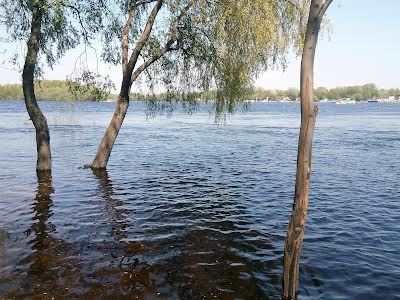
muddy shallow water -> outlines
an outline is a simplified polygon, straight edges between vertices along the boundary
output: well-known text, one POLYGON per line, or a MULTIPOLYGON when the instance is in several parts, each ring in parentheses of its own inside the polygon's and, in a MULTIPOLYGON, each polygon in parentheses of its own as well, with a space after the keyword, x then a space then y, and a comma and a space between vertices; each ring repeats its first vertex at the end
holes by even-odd
MULTIPOLYGON (((191 116, 178 111, 171 118, 163 117, 146 120, 143 103, 132 103, 111 158, 107 173, 78 168, 91 161, 114 108, 114 103, 79 103, 74 106, 52 102, 40 103, 46 114, 50 125, 54 171, 52 178, 37 178, 35 172, 35 146, 34 131, 25 111, 23 102, 0 101, 0 298, 50 298, 59 299, 123 297, 133 299, 280 299, 283 248, 293 197, 299 117, 298 104, 284 103, 253 104, 250 112, 228 118, 226 126, 214 126, 212 117, 206 108, 191 116)), ((337 105, 323 102, 320 106, 315 138, 310 206, 301 260, 300 299, 400 299, 400 150, 400 104, 359 104, 337 105)))

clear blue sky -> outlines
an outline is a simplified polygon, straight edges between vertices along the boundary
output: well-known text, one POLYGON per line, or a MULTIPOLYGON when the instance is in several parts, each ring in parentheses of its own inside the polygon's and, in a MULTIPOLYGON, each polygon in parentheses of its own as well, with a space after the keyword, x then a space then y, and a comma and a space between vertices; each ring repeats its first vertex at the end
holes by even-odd
MULTIPOLYGON (((334 0, 328 11, 328 16, 332 23, 332 33, 329 37, 325 35, 321 37, 317 49, 315 68, 315 85, 330 87, 370 83, 376 83, 379 87, 386 88, 395 87, 400 88, 400 19, 398 15, 400 11, 400 0, 334 0)), ((289 59, 289 64, 286 71, 270 71, 264 74, 256 81, 256 85, 272 89, 280 89, 299 86, 299 75, 300 61, 293 54, 289 59)), ((80 52, 78 48, 67 54, 53 70, 46 70, 45 79, 64 79, 72 70, 72 66, 80 52)), ((0 69, 0 84, 20 82, 20 73, 4 69, 0 69)), ((110 75, 112 79, 118 88, 121 77, 120 67, 111 67, 100 64, 99 70, 110 75)), ((4 54, 0 53, 0 58, 4 54)))
MULTIPOLYGON (((381 88, 400 87, 400 0, 334 0, 328 11, 328 16, 332 23, 333 32, 330 37, 324 36, 320 39, 317 48, 315 67, 315 85, 330 87, 368 83, 375 83, 381 88)), ((259 78, 257 85, 270 88, 298 87, 299 77, 300 60, 292 57, 288 68, 283 75, 281 71, 269 72, 259 78)))

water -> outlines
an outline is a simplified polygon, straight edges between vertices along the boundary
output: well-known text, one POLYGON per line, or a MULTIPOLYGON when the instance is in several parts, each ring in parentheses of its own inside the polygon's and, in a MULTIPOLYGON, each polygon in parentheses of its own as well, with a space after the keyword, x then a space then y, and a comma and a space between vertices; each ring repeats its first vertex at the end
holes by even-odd
MULTIPOLYGON (((215 126, 207 108, 191 116, 178 111, 171 118, 163 117, 146 120, 143 103, 133 103, 113 151, 107 174, 78 168, 91 161, 114 108, 114 103, 79 103, 74 106, 52 102, 40 103, 46 114, 50 125, 54 171, 52 180, 42 178, 38 181, 35 172, 35 144, 34 131, 25 111, 23 102, 0 101, 0 298, 50 298, 58 299, 124 297, 134 299, 280 299, 283 247, 293 199, 299 118, 298 103, 253 104, 250 112, 229 118, 225 126, 215 126)), ((302 253, 299 299, 400 299, 400 203, 400 135, 400 104, 359 104, 339 105, 324 103, 320 107, 315 136, 310 205, 302 253)))

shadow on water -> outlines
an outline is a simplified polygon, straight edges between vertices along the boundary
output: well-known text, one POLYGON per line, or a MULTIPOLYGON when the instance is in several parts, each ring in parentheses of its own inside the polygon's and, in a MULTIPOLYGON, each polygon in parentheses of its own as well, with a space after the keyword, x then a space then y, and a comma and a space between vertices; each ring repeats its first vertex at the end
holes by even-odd
POLYGON ((33 214, 31 224, 25 233, 28 248, 27 253, 17 263, 21 270, 15 274, 16 280, 6 294, 6 298, 19 298, 60 299, 126 297, 133 299, 265 299, 276 298, 279 293, 274 287, 279 279, 280 258, 271 252, 275 250, 270 241, 270 236, 252 225, 251 216, 244 203, 247 199, 226 182, 198 178, 190 181, 182 181, 179 175, 169 177, 164 175, 154 180, 145 179, 120 185, 114 184, 106 171, 93 171, 97 184, 94 198, 90 200, 91 206, 76 209, 100 210, 101 214, 94 221, 86 220, 91 225, 81 233, 87 238, 74 238, 60 233, 53 222, 57 224, 59 216, 53 214, 54 206, 52 198, 54 192, 52 178, 46 174, 39 175, 37 189, 31 206, 33 214), (156 187, 163 186, 168 190, 168 197, 160 197, 158 189, 152 189, 152 184, 156 187), (133 191, 140 186, 146 190, 140 190, 141 195, 145 194, 146 198, 135 197, 133 191), (168 184, 159 182, 168 178, 168 184))
POLYGON ((112 239, 105 242, 92 243, 84 258, 96 266, 90 276, 94 280, 85 282, 85 288, 92 287, 83 295, 88 296, 122 296, 141 299, 147 298, 180 299, 249 299, 268 299, 279 294, 276 290, 265 286, 265 282, 270 282, 272 287, 278 279, 276 270, 281 261, 277 259, 262 261, 262 257, 268 256, 272 248, 266 235, 251 227, 251 222, 242 217, 246 209, 237 193, 231 190, 225 183, 206 180, 182 181, 179 176, 169 177, 165 174, 159 178, 143 179, 118 185, 112 183, 107 171, 93 171, 98 183, 98 193, 104 205, 112 239), (168 197, 160 197, 159 186, 164 186, 168 191, 168 197), (193 195, 193 184, 197 185, 201 181, 202 190, 193 195), (136 198, 134 192, 138 188, 141 196, 136 198), (163 182, 168 177, 168 184, 163 182))
POLYGON ((37 187, 35 197, 31 206, 33 211, 32 224, 24 233, 27 240, 28 254, 23 256, 18 262, 17 275, 15 280, 19 282, 14 290, 10 290, 7 296, 11 298, 36 298, 59 297, 65 296, 68 292, 67 284, 59 284, 62 282, 67 282, 65 275, 75 273, 74 261, 65 256, 70 246, 62 240, 55 237, 56 227, 51 223, 53 201, 52 200, 52 195, 54 191, 51 174, 45 173, 37 173, 37 187), (26 270, 24 271, 24 266, 28 266, 26 270), (60 280, 63 276, 65 280, 60 280))
MULTIPOLYGON (((207 299, 211 298, 222 299, 267 299, 280 293, 273 288, 280 279, 280 274, 277 270, 281 264, 280 258, 271 253, 274 249, 269 240, 271 237, 252 225, 252 216, 245 205, 246 199, 234 185, 223 180, 215 180, 191 173, 177 172, 173 175, 168 173, 138 180, 127 185, 131 191, 139 190, 138 199, 134 197, 135 192, 131 192, 130 205, 136 208, 136 215, 141 221, 140 225, 130 230, 130 234, 135 231, 143 246, 137 257, 147 265, 153 285, 146 289, 147 295, 188 299, 207 299), (190 176, 190 180, 184 179, 190 176)), ((131 223, 135 223, 135 217, 128 216, 131 223)))
POLYGON ((47 173, 37 173, 38 187, 37 185, 36 195, 32 207, 34 212, 33 223, 29 229, 25 232, 27 236, 35 236, 30 242, 32 251, 31 264, 28 270, 28 274, 31 276, 38 276, 38 281, 42 281, 39 279, 45 277, 48 271, 51 256, 48 255, 48 249, 52 247, 54 241, 50 234, 56 230, 49 220, 51 218, 52 214, 51 208, 53 204, 51 196, 54 191, 53 187, 51 174, 47 173))
MULTIPOLYGON (((52 209, 53 205, 52 196, 54 192, 51 175, 45 174, 38 174, 38 184, 35 197, 32 204, 33 216, 31 225, 24 233, 28 248, 26 250, 27 254, 17 261, 17 269, 6 277, 12 287, 8 288, 4 297, 22 299, 74 299, 81 298, 92 299, 110 296, 131 296, 137 298, 143 298, 145 289, 152 286, 147 265, 138 261, 136 254, 144 247, 138 242, 120 242, 126 235, 128 224, 124 219, 123 210, 118 208, 122 203, 113 199, 113 191, 112 184, 106 172, 96 172, 95 175, 99 183, 99 194, 101 199, 106 201, 98 204, 108 213, 110 226, 112 226, 111 235, 114 241, 102 242, 83 241, 67 242, 57 237, 57 231, 55 225, 51 221, 53 214, 52 209)), ((0 300, 4 296, 0 294, 0 300)))
POLYGON ((155 287, 150 277, 150 270, 149 265, 144 262, 140 261, 140 253, 144 248, 143 244, 137 241, 132 241, 128 239, 128 230, 130 226, 126 218, 127 211, 124 207, 124 203, 116 197, 112 182, 106 170, 92 170, 99 184, 99 195, 104 202, 109 224, 114 242, 100 243, 94 244, 89 248, 100 250, 109 260, 106 267, 101 267, 97 269, 93 277, 102 279, 101 285, 88 293, 97 297, 100 295, 107 296, 127 296, 142 299, 147 292, 155 291, 155 287))
POLYGON ((100 169, 96 170, 93 170, 93 174, 94 174, 99 184, 98 191, 99 196, 105 201, 105 209, 109 217, 109 222, 112 226, 111 235, 118 241, 127 237, 127 232, 129 228, 129 224, 127 221, 125 216, 127 212, 122 201, 115 199, 115 195, 112 182, 109 177, 108 172, 104 169, 100 169))

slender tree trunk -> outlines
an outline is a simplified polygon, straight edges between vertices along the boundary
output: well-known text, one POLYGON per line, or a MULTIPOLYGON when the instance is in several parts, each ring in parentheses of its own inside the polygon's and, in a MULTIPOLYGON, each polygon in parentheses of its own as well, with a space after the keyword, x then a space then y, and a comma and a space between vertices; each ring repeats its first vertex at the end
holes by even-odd
POLYGON ((110 123, 99 146, 96 156, 93 162, 89 167, 93 169, 105 169, 107 165, 112 149, 121 127, 124 120, 129 107, 130 76, 124 75, 125 79, 123 81, 117 103, 115 111, 110 123))
MULTIPOLYGON (((89 167, 93 169, 105 169, 107 165, 114 144, 129 107, 129 95, 132 84, 143 70, 154 62, 154 60, 149 60, 142 64, 143 68, 138 68, 133 75, 134 69, 141 52, 150 35, 157 15, 163 4, 163 0, 157 0, 148 17, 145 27, 132 52, 130 59, 128 59, 129 39, 129 34, 136 11, 136 2, 132 1, 130 6, 129 15, 124 27, 122 42, 122 60, 123 78, 115 112, 98 149, 96 156, 91 165, 85 165, 85 167, 89 167)), ((162 55, 166 53, 163 51, 162 55)), ((158 59, 160 55, 155 58, 158 59)))
POLYGON ((301 85, 300 89, 301 99, 301 124, 299 137, 295 191, 293 207, 292 213, 288 229, 284 254, 283 295, 283 299, 295 299, 298 290, 299 270, 300 252, 303 239, 307 212, 310 186, 312 151, 313 136, 318 107, 314 105, 313 84, 313 69, 316 46, 322 18, 331 1, 315 0, 311 0, 309 16, 304 44, 301 67, 301 85))
POLYGON ((47 121, 37 103, 34 90, 34 75, 37 59, 41 35, 42 9, 37 4, 33 4, 32 15, 32 20, 30 37, 27 43, 27 52, 23 72, 23 88, 25 103, 28 113, 34 125, 36 132, 37 156, 37 161, 36 170, 39 172, 51 172, 51 161, 50 136, 47 121))

